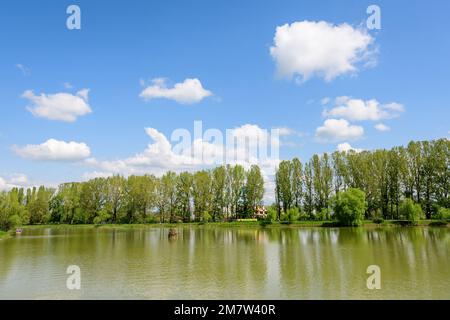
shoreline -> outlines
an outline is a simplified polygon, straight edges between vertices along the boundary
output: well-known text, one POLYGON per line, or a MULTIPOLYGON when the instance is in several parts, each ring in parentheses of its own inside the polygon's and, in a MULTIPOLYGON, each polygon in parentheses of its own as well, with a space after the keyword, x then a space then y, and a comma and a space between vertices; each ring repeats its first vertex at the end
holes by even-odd
POLYGON ((0 240, 4 240, 12 237, 11 232, 13 231, 0 231, 0 240))
MULTIPOLYGON (((49 228, 90 228, 113 229, 133 229, 156 228, 182 228, 194 226, 196 227, 211 228, 225 228, 229 227, 236 228, 318 228, 384 228, 401 227, 405 228, 412 227, 434 227, 449 228, 450 224, 442 225, 432 225, 436 220, 420 220, 417 225, 402 225, 400 220, 388 220, 378 224, 366 219, 362 225, 357 227, 345 226, 339 226, 334 224, 330 221, 297 221, 289 223, 275 222, 268 224, 262 224, 258 221, 244 222, 215 222, 201 223, 197 222, 181 223, 164 223, 142 224, 102 224, 98 225, 94 224, 54 224, 32 225, 23 226, 22 229, 49 228)), ((0 239, 4 239, 10 236, 10 232, 0 232, 0 239)))
MULTIPOLYGON (((213 222, 203 223, 199 222, 179 223, 156 223, 146 224, 142 223, 130 224, 42 224, 21 226, 22 229, 38 229, 49 228, 58 229, 81 228, 116 229, 139 229, 162 228, 186 228, 190 227, 211 228, 247 228, 251 229, 300 228, 387 228, 431 227, 450 228, 450 221, 445 224, 436 220, 421 220, 415 225, 405 225, 403 220, 386 220, 381 223, 375 223, 370 220, 365 220, 361 226, 341 226, 337 225, 331 221, 296 221, 288 223, 284 222, 273 222, 269 224, 265 224, 260 221, 243 221, 221 222, 213 222)), ((7 231, 0 231, 0 241, 14 237, 14 229, 7 231)))

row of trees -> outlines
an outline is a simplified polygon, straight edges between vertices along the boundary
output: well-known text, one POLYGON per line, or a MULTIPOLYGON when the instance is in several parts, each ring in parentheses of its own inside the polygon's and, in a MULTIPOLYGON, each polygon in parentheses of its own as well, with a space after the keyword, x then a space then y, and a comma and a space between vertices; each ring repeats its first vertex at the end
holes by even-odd
POLYGON ((160 178, 151 175, 123 177, 117 176, 98 178, 85 182, 67 183, 60 185, 57 190, 43 187, 24 190, 16 188, 0 194, 0 229, 7 229, 20 224, 59 223, 77 224, 86 223, 136 223, 151 222, 157 219, 162 222, 216 220, 251 216, 255 207, 261 205, 264 193, 264 182, 259 166, 252 166, 247 171, 240 165, 232 166, 228 165, 209 170, 204 170, 193 173, 183 172, 179 174, 168 172, 160 178))
POLYGON ((340 193, 350 188, 359 189, 364 192, 366 205, 364 214, 366 218, 377 217, 388 219, 401 219, 400 205, 404 199, 411 199, 421 206, 428 219, 442 208, 450 208, 449 192, 450 182, 450 142, 447 138, 434 141, 410 142, 407 147, 396 147, 390 150, 335 152, 331 154, 314 155, 310 161, 303 165, 297 157, 291 161, 281 161, 275 178, 276 188, 276 206, 279 218, 294 208, 310 219, 329 219, 332 212, 334 197, 339 197, 340 193))
MULTIPOLYGON (((253 166, 246 171, 241 165, 227 165, 208 170, 178 173, 168 172, 159 178, 152 175, 121 177, 96 178, 91 181, 61 184, 57 190, 43 187, 24 190, 15 188, 7 192, 0 193, 0 229, 7 229, 20 224, 59 223, 79 224, 84 223, 128 223, 190 221, 226 220, 252 216, 256 207, 261 206, 264 193, 264 182, 259 166, 253 166)), ((352 189, 343 201, 354 204, 353 198, 362 199, 357 189, 364 194, 364 218, 402 219, 401 205, 408 199, 417 204, 429 219, 442 208, 449 208, 450 160, 450 141, 446 139, 432 141, 410 142, 407 147, 396 147, 390 150, 335 152, 331 154, 315 155, 303 165, 297 157, 291 161, 281 161, 275 176, 275 203, 269 210, 269 219, 298 219, 299 214, 304 219, 329 220, 341 206, 339 201, 341 194, 352 189)))

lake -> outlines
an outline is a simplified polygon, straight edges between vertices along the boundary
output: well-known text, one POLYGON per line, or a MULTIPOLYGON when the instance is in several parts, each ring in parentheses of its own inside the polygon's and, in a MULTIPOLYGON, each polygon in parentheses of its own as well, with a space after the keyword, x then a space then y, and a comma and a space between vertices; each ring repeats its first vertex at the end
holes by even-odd
POLYGON ((226 227, 189 225, 177 228, 178 236, 169 239, 169 228, 158 227, 140 228, 96 228, 90 227, 25 229, 22 235, 0 240, 0 299, 450 299, 450 229, 426 227, 388 227, 372 228, 226 227), (79 265, 81 273, 81 290, 69 290, 66 286, 68 265, 79 265), (369 276, 366 272, 369 265, 379 265, 381 273, 381 289, 368 290, 366 283, 369 276))

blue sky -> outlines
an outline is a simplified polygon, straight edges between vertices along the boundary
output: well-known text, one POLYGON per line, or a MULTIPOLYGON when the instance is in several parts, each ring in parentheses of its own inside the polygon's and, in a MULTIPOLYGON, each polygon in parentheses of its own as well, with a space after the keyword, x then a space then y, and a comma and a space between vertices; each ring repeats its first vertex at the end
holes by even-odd
MULTIPOLYGON (((368 150, 406 144, 410 140, 435 139, 449 136, 450 40, 447 23, 450 7, 449 1, 340 1, 47 1, 2 1, 0 9, 0 182, 5 186, 83 180, 89 173, 108 174, 113 164, 104 161, 121 161, 142 153, 152 141, 144 128, 154 128, 169 139, 173 129, 184 128, 193 131, 194 120, 202 120, 204 128, 230 129, 251 125, 264 129, 284 128, 291 132, 282 138, 280 153, 282 160, 297 156, 306 161, 314 153, 333 152, 339 144, 349 143, 353 148, 368 150), (334 32, 346 23, 352 33, 370 41, 370 45, 359 45, 361 59, 350 62, 354 70, 341 72, 329 79, 324 76, 323 64, 332 69, 336 54, 324 54, 323 61, 293 66, 285 58, 275 57, 270 49, 278 46, 275 41, 277 27, 285 25, 294 42, 279 50, 281 56, 292 56, 298 63, 317 56, 313 50, 318 45, 327 47, 335 40, 334 32), (66 93, 86 103, 91 111, 70 122, 31 112, 26 106, 35 107, 29 97, 66 93), (145 88, 154 87, 157 78, 165 78, 165 90, 190 79, 198 79, 206 95, 189 104, 155 95, 145 100, 140 94, 145 88), (331 119, 346 122, 347 127, 356 126, 364 129, 342 136, 321 138, 318 129, 331 119), (381 30, 366 30, 367 6, 377 4, 381 10, 381 30), (66 9, 71 3, 81 7, 81 30, 68 30, 66 9), (66 144, 58 145, 67 155, 37 155, 33 152, 46 152, 42 145, 51 139, 66 144), (363 114, 358 119, 349 107, 353 103, 355 108, 367 107, 372 99, 372 108, 384 113, 363 114), (318 32, 306 47, 311 52, 294 51, 304 45, 303 31, 318 32), (280 74, 279 62, 292 68, 292 76, 280 74), (76 92, 89 88, 88 98, 84 101, 76 92), (303 70, 310 67, 316 72, 305 80, 303 70), (380 123, 391 130, 385 132, 374 128, 380 123), (81 145, 66 145, 71 141, 89 148, 89 157, 81 145), (27 90, 32 90, 32 96, 22 97, 27 90), (327 104, 320 103, 326 97, 330 98, 327 104), (323 40, 330 34, 330 41, 323 40)), ((352 46, 338 42, 336 52, 352 46)), ((152 172, 151 163, 142 170, 152 172)), ((131 172, 125 167, 123 174, 131 172)))

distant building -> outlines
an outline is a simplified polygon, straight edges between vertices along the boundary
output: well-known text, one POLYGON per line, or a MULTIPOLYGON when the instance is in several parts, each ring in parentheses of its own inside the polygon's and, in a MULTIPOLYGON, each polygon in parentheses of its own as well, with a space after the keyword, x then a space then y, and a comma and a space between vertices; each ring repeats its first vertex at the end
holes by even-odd
POLYGON ((257 206, 254 211, 253 218, 259 219, 263 219, 267 217, 267 208, 266 210, 265 206, 257 206))

